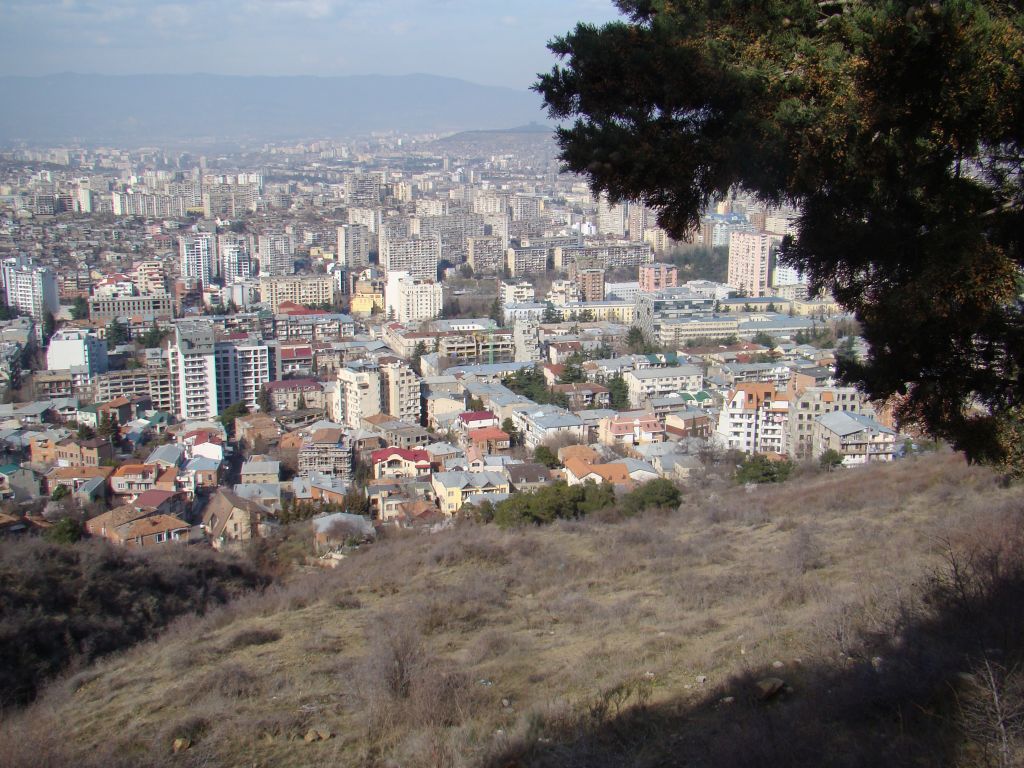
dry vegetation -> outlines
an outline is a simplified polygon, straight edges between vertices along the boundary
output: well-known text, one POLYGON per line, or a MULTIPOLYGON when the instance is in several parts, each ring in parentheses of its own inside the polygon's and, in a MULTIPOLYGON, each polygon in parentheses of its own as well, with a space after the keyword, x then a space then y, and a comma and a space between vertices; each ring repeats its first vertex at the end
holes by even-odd
POLYGON ((0 752, 10 766, 235 765, 557 766, 680 765, 734 766, 1013 765, 1020 759, 1021 699, 1016 671, 1024 630, 1021 549, 1022 490, 942 453, 884 468, 841 472, 778 486, 693 493, 678 511, 649 512, 627 520, 591 520, 504 532, 490 526, 465 525, 448 534, 391 538, 351 557, 338 569, 241 599, 201 619, 181 620, 163 636, 52 686, 29 710, 9 717, 0 730, 0 752), (786 687, 764 702, 755 683, 766 677, 780 678, 786 687), (174 740, 187 740, 188 748, 172 754, 174 740))

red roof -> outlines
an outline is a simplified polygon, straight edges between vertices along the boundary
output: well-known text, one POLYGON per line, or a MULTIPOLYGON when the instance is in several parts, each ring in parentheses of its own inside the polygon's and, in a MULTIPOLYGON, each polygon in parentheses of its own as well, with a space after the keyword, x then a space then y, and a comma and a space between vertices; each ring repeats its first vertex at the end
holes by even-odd
POLYGON ((177 494, 163 490, 152 489, 145 491, 138 496, 134 502, 134 506, 141 507, 157 508, 163 503, 177 494))
POLYGON ((496 419, 494 412, 486 411, 470 411, 461 413, 458 418, 465 423, 468 423, 472 421, 479 421, 483 420, 496 419))
POLYGON ((376 450, 371 453, 371 462, 374 464, 388 460, 393 457, 397 456, 407 461, 428 464, 430 463, 430 456, 428 452, 420 449, 405 449, 393 447, 384 449, 376 450))
POLYGON ((320 315, 329 313, 322 310, 317 310, 289 301, 285 301, 278 304, 278 314, 293 316, 304 315, 320 315))
POLYGON ((312 347, 307 345, 306 346, 282 348, 280 353, 283 360, 294 359, 302 357, 312 357, 312 347))
POLYGON ((470 430, 467 435, 471 441, 492 441, 509 440, 510 435, 497 427, 491 426, 470 430))

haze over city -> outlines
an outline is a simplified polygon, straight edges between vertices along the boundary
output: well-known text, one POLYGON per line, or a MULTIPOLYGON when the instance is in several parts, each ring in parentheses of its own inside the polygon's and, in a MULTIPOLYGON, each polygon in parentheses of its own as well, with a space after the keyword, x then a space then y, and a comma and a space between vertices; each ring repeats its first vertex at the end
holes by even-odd
POLYGON ((276 0, 151 2, 75 0, 13 0, 0 4, 0 75, 36 75, 66 72, 108 74, 171 73, 206 73, 248 75, 340 75, 428 73, 524 90, 553 62, 544 44, 579 21, 604 22, 618 15, 609 0, 525 1, 514 5, 490 0, 276 0))

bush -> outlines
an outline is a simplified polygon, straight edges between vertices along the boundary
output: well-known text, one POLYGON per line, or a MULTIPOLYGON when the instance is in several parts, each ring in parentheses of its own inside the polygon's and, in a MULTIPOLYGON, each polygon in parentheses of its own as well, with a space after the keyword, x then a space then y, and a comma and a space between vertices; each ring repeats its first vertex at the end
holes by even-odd
POLYGON ((243 592, 264 586, 268 580, 246 564, 214 553, 177 547, 172 550, 151 553, 131 552, 100 542, 82 542, 69 546, 37 540, 0 542, 0 659, 0 704, 22 704, 31 700, 42 683, 73 664, 84 664, 149 638, 182 614, 203 613, 211 606, 224 603, 243 592))
POLYGON ((769 483, 782 482, 788 479, 793 470, 793 463, 788 460, 773 460, 763 455, 755 455, 745 460, 740 466, 736 473, 736 481, 742 484, 749 483, 769 483))

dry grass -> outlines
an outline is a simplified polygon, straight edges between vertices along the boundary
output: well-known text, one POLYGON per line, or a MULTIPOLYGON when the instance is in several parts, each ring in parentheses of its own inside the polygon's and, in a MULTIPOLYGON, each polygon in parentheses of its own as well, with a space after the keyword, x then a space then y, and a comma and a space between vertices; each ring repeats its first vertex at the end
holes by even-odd
MULTIPOLYGON (((436 766, 574 764, 572 746, 584 734, 622 722, 644 733, 635 713, 691 712, 696 724, 714 718, 716 700, 749 689, 750 678, 768 669, 796 685, 810 684, 812 669, 845 669, 853 660, 868 658, 908 613, 919 610, 924 583, 942 564, 947 542, 966 545, 1004 535, 1009 521, 1019 520, 1023 493, 951 455, 937 455, 888 467, 837 473, 773 487, 720 489, 687 497, 679 513, 644 515, 619 522, 575 522, 510 532, 469 524, 442 536, 396 536, 361 552, 331 572, 237 602, 207 617, 172 627, 164 638, 102 662, 87 675, 53 686, 32 709, 8 719, 0 732, 0 751, 11 766, 82 765, 375 765, 436 766), (172 757, 169 745, 183 736, 193 740, 189 751, 172 757), (333 737, 307 744, 302 738, 312 727, 333 737)), ((758 709, 740 695, 735 714, 757 718, 758 709)), ((633 753, 629 764, 644 765, 643 753, 633 753)))

